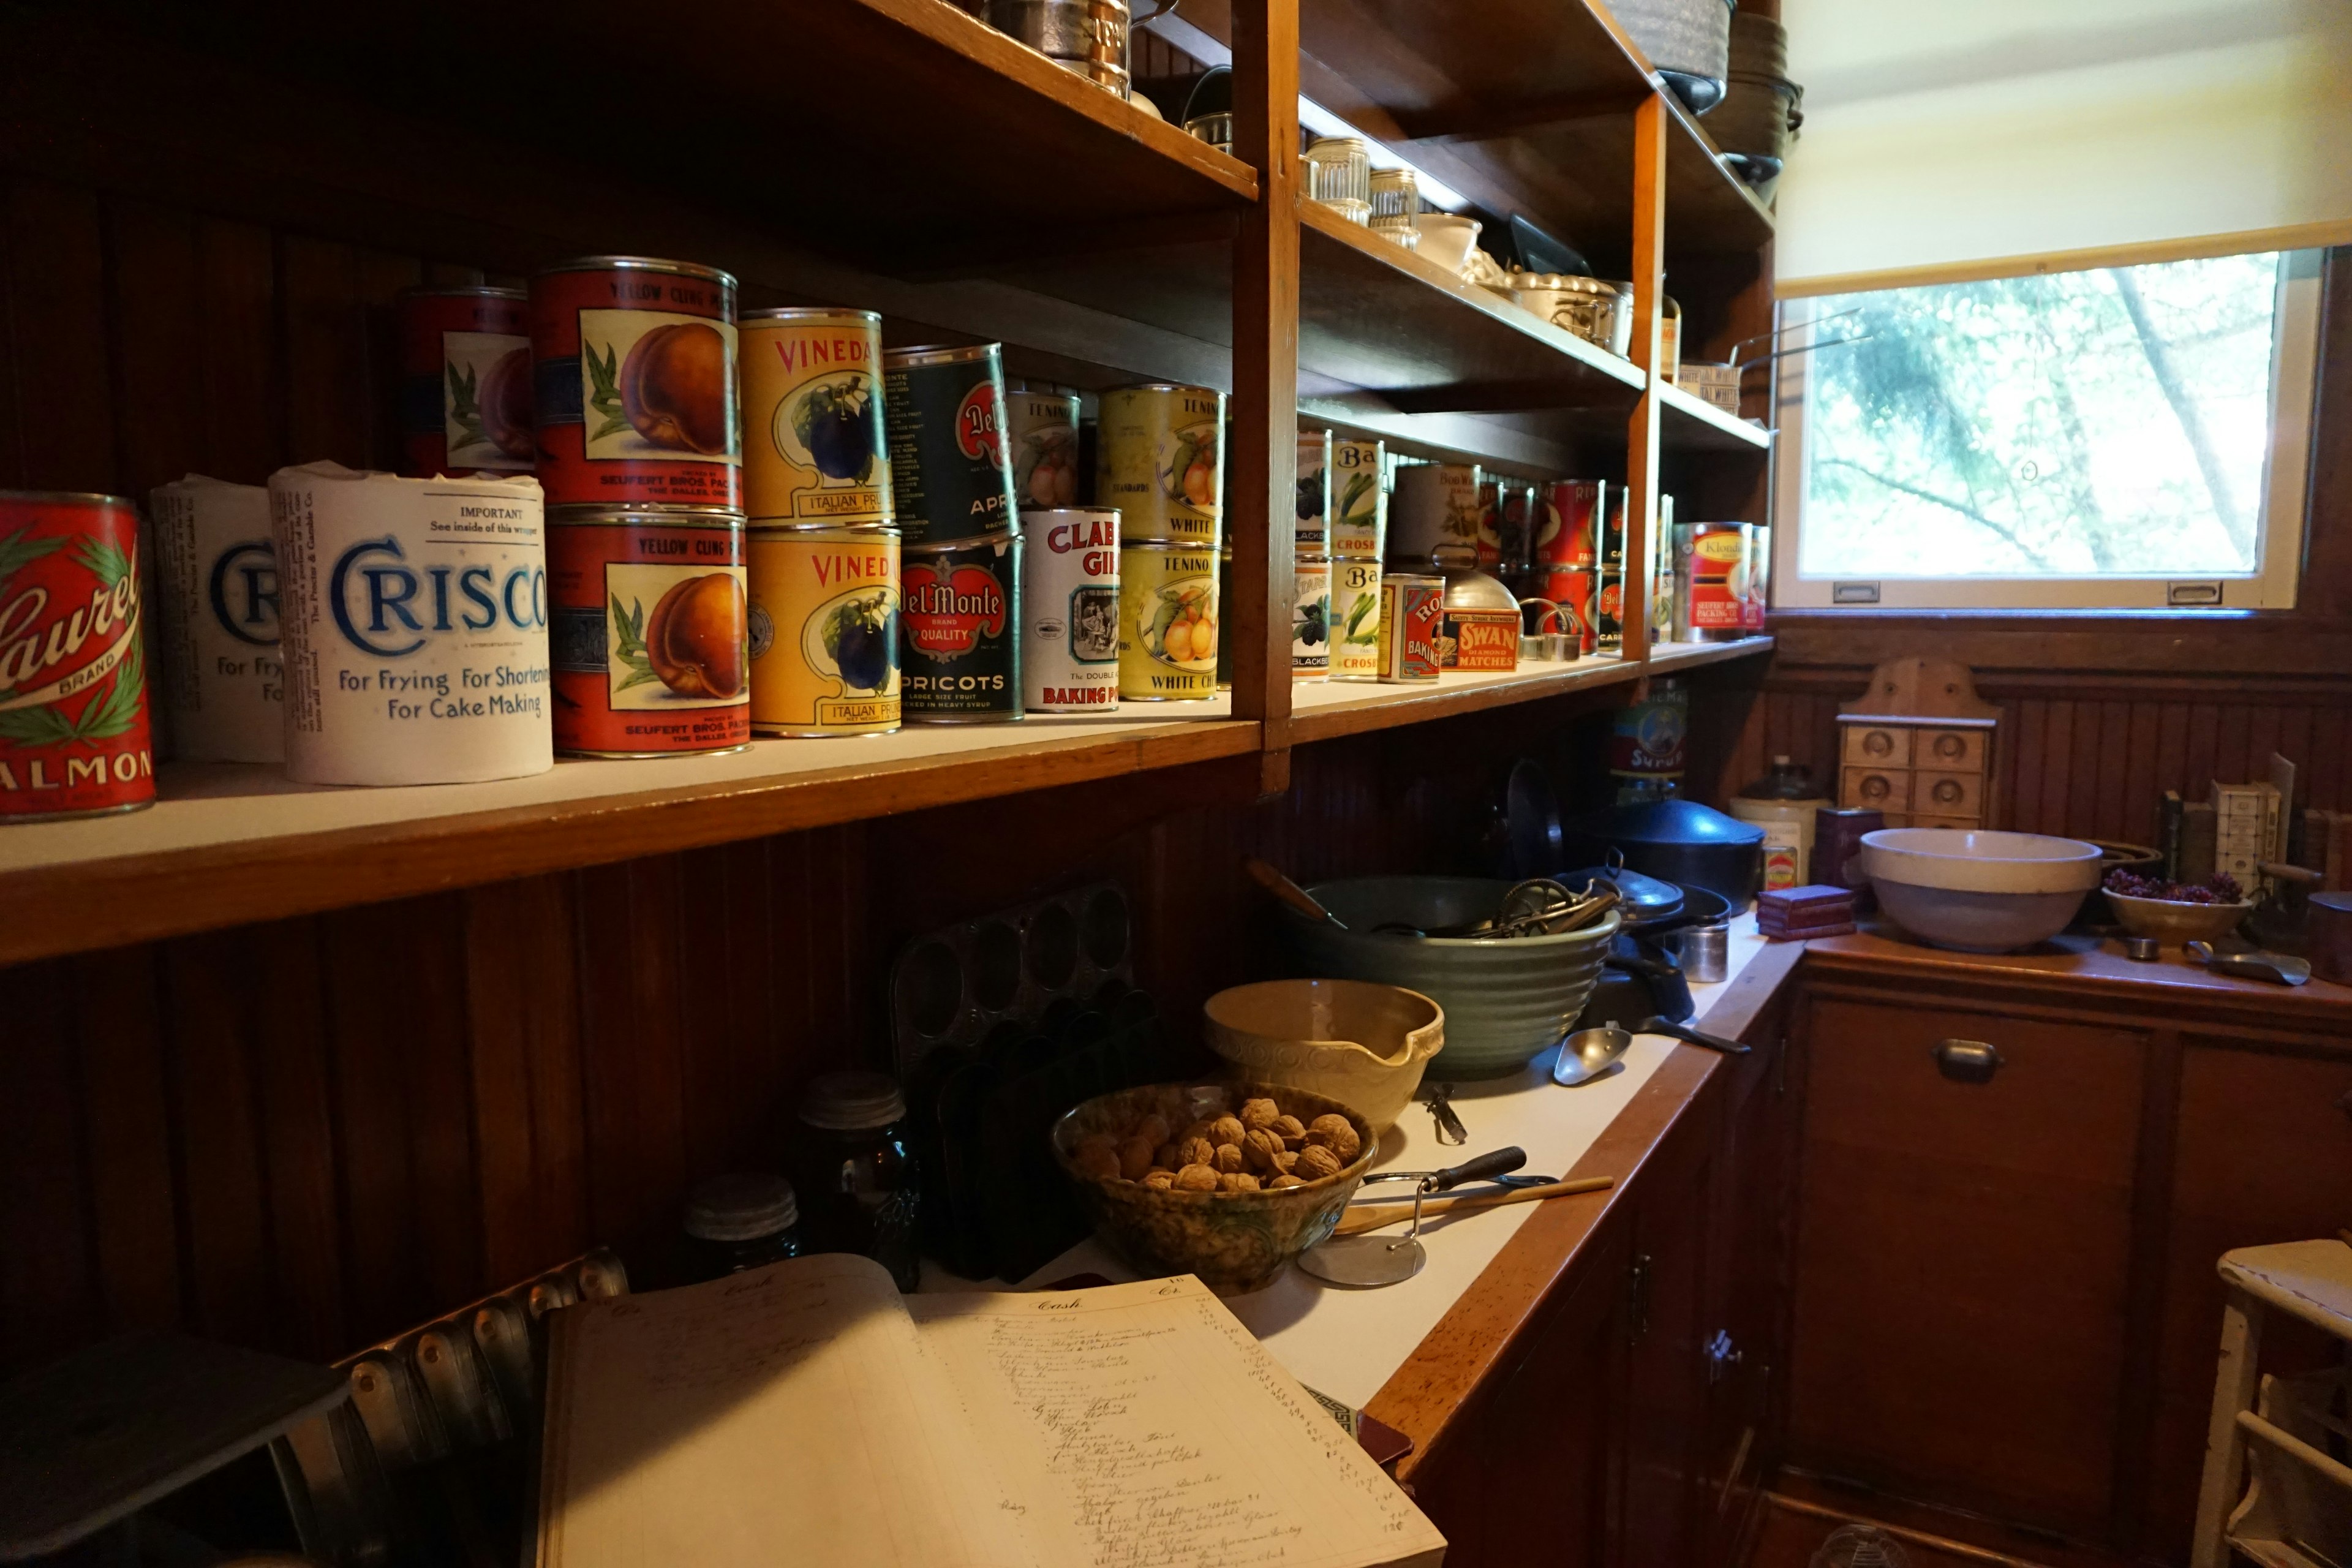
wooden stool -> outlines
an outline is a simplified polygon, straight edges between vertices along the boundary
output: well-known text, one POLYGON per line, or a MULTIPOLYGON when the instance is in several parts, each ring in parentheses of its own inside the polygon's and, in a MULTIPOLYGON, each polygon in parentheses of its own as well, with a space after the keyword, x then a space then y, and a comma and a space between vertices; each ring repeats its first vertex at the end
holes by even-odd
POLYGON ((2291 1377, 2258 1376, 2263 1316, 2267 1310, 2286 1312, 2352 1346, 2352 1247, 2336 1240, 2315 1240, 2232 1250, 2217 1266, 2229 1290, 2190 1563, 2191 1568, 2230 1568, 2232 1549, 2268 1568, 2318 1568, 2326 1561, 2344 1562, 2352 1548, 2352 1468, 2326 1450, 2352 1447, 2351 1380, 2345 1368, 2291 1377), (2238 1497, 2242 1460, 2252 1470, 2242 1498, 2238 1497))

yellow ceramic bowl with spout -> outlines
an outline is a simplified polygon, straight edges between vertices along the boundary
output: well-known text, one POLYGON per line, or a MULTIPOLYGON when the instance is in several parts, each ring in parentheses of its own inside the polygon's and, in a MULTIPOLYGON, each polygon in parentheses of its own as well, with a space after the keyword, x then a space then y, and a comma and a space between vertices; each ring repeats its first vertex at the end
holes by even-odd
POLYGON ((1444 1045, 1444 1012, 1433 999, 1418 992, 1374 983, 1339 979, 1290 979, 1228 988, 1205 1003, 1208 1042, 1215 1052, 1254 1079, 1316 1093, 1350 1107, 1384 1136, 1414 1096, 1428 1061, 1444 1045))

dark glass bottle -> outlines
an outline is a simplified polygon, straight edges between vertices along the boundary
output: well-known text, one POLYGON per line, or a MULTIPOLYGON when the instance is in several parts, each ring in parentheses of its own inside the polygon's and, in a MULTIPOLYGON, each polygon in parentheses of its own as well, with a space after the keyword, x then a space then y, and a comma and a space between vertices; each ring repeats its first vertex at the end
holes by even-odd
POLYGON ((695 1282, 717 1279, 796 1257, 801 1251, 796 1195, 793 1185, 781 1175, 751 1173, 716 1176, 701 1184, 690 1194, 683 1221, 688 1272, 695 1282))
POLYGON ((919 1284, 917 1222, 919 1209, 919 1172, 906 1133, 907 1105, 897 1083, 885 1075, 854 1071, 825 1075, 811 1082, 801 1100, 793 1168, 803 1204, 803 1221, 810 1251, 857 1253, 873 1258, 887 1268, 902 1291, 913 1291, 919 1284))

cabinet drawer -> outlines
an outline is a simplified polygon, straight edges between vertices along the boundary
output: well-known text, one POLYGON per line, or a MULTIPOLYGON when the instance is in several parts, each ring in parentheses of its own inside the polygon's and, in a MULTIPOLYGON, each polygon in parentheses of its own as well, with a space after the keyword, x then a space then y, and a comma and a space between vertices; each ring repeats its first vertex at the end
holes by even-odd
POLYGON ((1888 826, 1906 826, 1925 828, 1968 830, 1980 829, 1984 825, 1978 816, 1946 816, 1922 814, 1913 816, 1901 824, 1888 818, 1888 826))
POLYGON ((1892 812, 1906 812, 1911 807, 1912 775, 1905 770, 1849 766, 1844 769, 1840 805, 1850 807, 1865 807, 1892 812))
POLYGON ((1916 767, 1980 773, 1984 769, 1988 731, 1970 729, 1921 730, 1916 733, 1913 763, 1916 767))
POLYGON ((1912 763, 1914 731, 1904 726, 1844 725, 1843 760, 1848 763, 1886 768, 1903 768, 1912 763))
POLYGON ((1911 808, 1916 813, 1944 816, 1979 817, 1982 814, 1983 779, 1976 773, 1931 772, 1922 769, 1912 774, 1911 808))

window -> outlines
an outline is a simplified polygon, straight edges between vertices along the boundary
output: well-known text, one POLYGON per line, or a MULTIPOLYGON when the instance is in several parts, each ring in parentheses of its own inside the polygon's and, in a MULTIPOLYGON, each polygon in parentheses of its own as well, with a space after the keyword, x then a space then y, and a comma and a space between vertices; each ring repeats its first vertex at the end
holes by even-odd
POLYGON ((2212 605, 2238 608, 2292 606, 2300 556, 2323 253, 2308 250, 2206 258, 1916 287, 1788 301, 1779 375, 1783 444, 1775 481, 1782 537, 1775 542, 1775 599, 1785 607, 1853 605, 2053 609, 2212 605))

